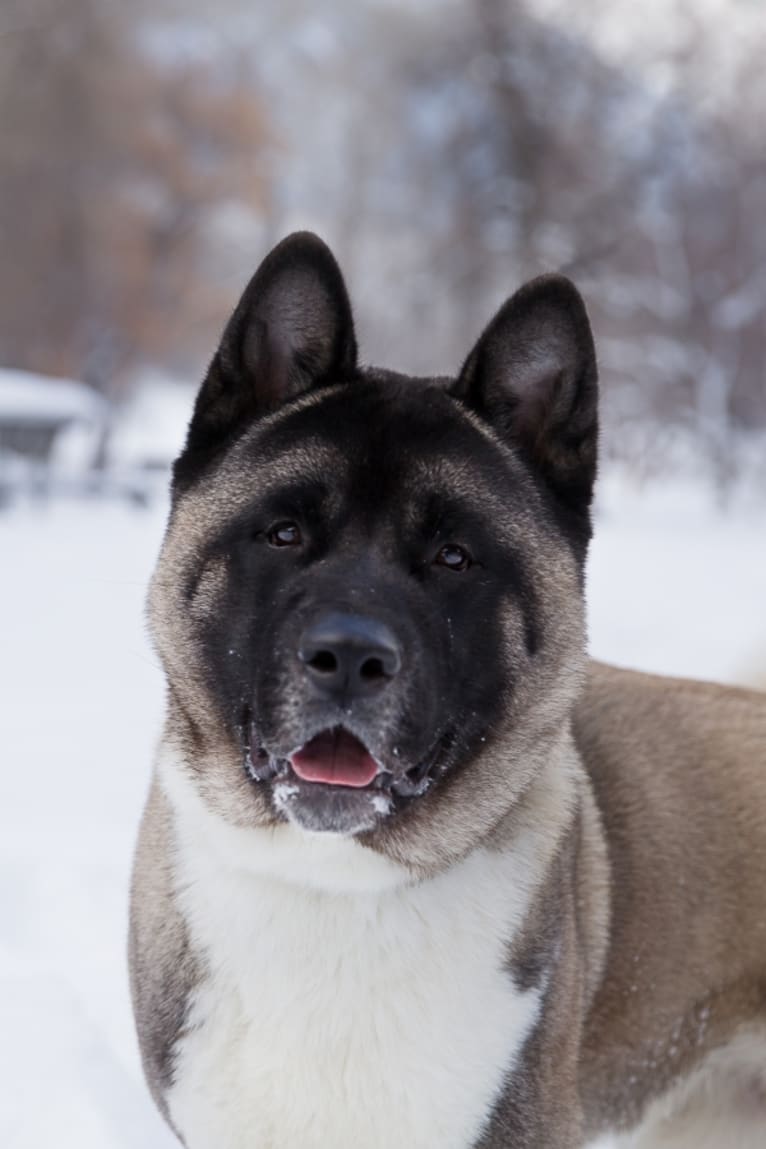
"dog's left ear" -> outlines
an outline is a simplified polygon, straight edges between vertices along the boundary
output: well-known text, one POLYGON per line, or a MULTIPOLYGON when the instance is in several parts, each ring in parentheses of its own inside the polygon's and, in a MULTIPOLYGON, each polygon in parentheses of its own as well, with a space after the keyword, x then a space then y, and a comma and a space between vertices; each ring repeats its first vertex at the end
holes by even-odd
POLYGON ((252 277, 228 323, 197 398, 184 450, 174 469, 176 486, 192 478, 227 441, 253 420, 267 414, 312 388, 348 379, 356 367, 357 351, 351 309, 342 274, 328 246, 309 231, 291 234, 269 253, 252 277))
POLYGON ((504 439, 513 445, 563 502, 578 510, 589 506, 596 469, 597 443, 597 368, 592 333, 583 300, 574 285, 564 276, 546 275, 529 282, 505 303, 476 343, 451 392, 484 418, 504 439))

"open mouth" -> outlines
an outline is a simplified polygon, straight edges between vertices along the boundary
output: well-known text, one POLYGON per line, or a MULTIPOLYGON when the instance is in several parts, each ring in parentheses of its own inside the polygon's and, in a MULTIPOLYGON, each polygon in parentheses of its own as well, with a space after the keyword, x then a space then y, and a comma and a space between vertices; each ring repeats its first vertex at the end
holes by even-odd
POLYGON ((306 782, 357 788, 367 787, 373 782, 381 771, 379 763, 375 760, 361 741, 343 727, 334 727, 318 734, 303 746, 289 755, 289 762, 298 778, 306 782))
MULTIPOLYGON (((402 798, 417 797, 425 792, 436 774, 443 739, 439 739, 418 765, 407 769, 404 763, 389 768, 373 755, 363 741, 345 727, 338 725, 320 731, 285 757, 273 757, 263 747, 256 749, 257 737, 252 727, 250 746, 246 746, 246 770, 256 782, 289 781, 306 785, 307 789, 333 787, 338 793, 351 790, 360 794, 365 791, 381 792, 402 798)), ((392 756, 398 756, 395 748, 392 756)))

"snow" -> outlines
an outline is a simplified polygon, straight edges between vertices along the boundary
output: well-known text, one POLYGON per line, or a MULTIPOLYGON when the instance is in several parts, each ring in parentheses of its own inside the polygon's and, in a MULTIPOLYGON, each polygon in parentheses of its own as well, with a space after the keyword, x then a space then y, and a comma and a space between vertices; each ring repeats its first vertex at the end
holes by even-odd
POLYGON ((601 485, 598 516, 588 575, 589 624, 592 653, 608 661, 660 673, 766 687, 766 487, 741 494, 728 505, 717 506, 707 489, 686 479, 645 486, 634 485, 619 475, 611 475, 601 485))
POLYGON ((2 634, 1 672, 3 769, 0 774, 0 1070, 4 1096, 0 1106, 0 1144, 6 1149, 163 1149, 175 1145, 146 1099, 132 1033, 125 980, 126 891, 129 859, 162 705, 162 678, 146 642, 142 620, 144 585, 162 529, 162 514, 137 513, 119 504, 71 504, 15 511, 0 519, 2 634))
MULTIPOLYGON (((9 1149, 169 1149, 176 1144, 155 1113, 142 1081, 128 1003, 125 956, 126 906, 130 856, 162 710, 164 682, 144 629, 144 590, 164 526, 164 506, 142 511, 119 503, 60 501, 41 506, 17 506, 0 519, 0 617, 3 769, 0 773, 0 1054, 0 1146, 9 1149)), ((604 482, 588 583, 592 648, 597 655, 651 670, 766 683, 766 494, 753 493, 720 510, 698 486, 679 482, 641 489, 616 474, 604 482)))

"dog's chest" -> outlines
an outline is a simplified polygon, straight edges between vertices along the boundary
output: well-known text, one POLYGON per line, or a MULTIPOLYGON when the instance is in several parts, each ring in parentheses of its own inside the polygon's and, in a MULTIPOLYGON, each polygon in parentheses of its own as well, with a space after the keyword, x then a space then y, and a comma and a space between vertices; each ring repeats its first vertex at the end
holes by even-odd
POLYGON ((482 852, 453 872, 423 886, 371 894, 342 895, 323 893, 251 875, 228 874, 226 884, 212 884, 198 873, 186 888, 186 907, 193 939, 208 952, 210 974, 196 992, 190 1018, 192 1028, 177 1047, 175 1083, 168 1098, 172 1117, 190 1149, 429 1149, 466 1149, 475 1143, 502 1084, 538 1014, 538 992, 519 993, 507 968, 508 942, 520 922, 524 902, 502 858, 482 852))

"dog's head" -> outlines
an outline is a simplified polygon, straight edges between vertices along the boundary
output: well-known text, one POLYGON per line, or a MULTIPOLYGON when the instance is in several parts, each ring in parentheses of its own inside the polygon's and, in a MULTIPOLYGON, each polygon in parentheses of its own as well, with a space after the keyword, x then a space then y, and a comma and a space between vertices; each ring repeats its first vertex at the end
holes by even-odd
POLYGON ((416 379, 358 366, 351 310, 341 274, 328 248, 311 234, 296 234, 274 249, 251 280, 226 329, 199 394, 183 452, 175 466, 172 514, 149 600, 153 633, 167 672, 171 707, 170 734, 204 800, 226 820, 243 827, 290 822, 308 831, 351 835, 417 869, 435 868, 464 853, 512 806, 566 727, 584 656, 582 585, 596 457, 597 393, 594 350, 583 302, 571 282, 556 276, 534 280, 509 299, 485 330, 456 379, 416 379))

